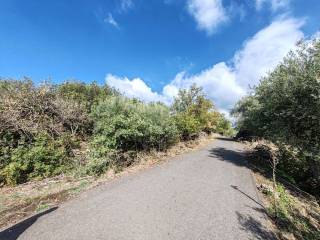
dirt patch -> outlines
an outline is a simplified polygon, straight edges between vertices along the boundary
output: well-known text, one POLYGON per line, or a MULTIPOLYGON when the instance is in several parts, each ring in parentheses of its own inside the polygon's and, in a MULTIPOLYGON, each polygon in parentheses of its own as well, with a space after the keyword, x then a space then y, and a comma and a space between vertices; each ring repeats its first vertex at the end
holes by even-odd
POLYGON ((26 183, 15 187, 4 187, 0 189, 0 229, 11 225, 23 219, 32 215, 46 210, 70 198, 80 192, 86 189, 94 182, 93 178, 72 179, 72 178, 65 176, 61 176, 49 179, 46 179, 42 181, 26 183))

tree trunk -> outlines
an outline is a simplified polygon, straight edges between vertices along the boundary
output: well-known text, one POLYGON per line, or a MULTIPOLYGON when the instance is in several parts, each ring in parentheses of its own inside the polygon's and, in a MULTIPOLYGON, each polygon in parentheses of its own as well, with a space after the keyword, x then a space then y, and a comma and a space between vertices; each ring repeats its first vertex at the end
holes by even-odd
POLYGON ((278 218, 278 214, 277 199, 277 191, 276 174, 276 170, 277 162, 276 157, 272 155, 271 158, 272 156, 272 169, 273 185, 273 193, 274 209, 275 216, 276 220, 278 218))

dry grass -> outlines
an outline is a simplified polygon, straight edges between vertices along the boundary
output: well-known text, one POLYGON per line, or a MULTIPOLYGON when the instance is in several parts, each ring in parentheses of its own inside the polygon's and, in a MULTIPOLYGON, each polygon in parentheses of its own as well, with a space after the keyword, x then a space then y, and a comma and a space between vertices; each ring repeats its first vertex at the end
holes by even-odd
POLYGON ((35 213, 45 210, 62 202, 77 194, 79 192, 86 189, 89 185, 93 183, 94 179, 90 177, 87 178, 75 179, 65 176, 59 176, 57 177, 19 185, 15 187, 2 187, 0 190, 0 228, 2 228, 13 224, 20 220, 25 218, 35 213))
MULTIPOLYGON (((272 191, 269 193, 261 191, 261 195, 271 221, 272 221, 272 227, 279 239, 294 240, 313 240, 320 239, 320 208, 316 201, 313 201, 298 192, 294 192, 280 184, 279 184, 277 192, 278 196, 278 217, 274 218, 273 195, 272 191)), ((255 178, 258 185, 268 186, 272 189, 272 181, 261 174, 255 171, 255 178)))
MULTIPOLYGON (((320 240, 320 208, 316 200, 316 198, 308 194, 284 180, 279 179, 277 190, 277 217, 275 217, 275 213, 273 199, 274 194, 272 184, 272 178, 269 171, 265 168, 268 164, 261 162, 261 159, 254 154, 250 154, 249 163, 253 172, 260 194, 270 220, 270 227, 277 235, 279 239, 292 240, 320 240)), ((247 145, 250 153, 252 153, 254 147, 257 143, 247 145)))

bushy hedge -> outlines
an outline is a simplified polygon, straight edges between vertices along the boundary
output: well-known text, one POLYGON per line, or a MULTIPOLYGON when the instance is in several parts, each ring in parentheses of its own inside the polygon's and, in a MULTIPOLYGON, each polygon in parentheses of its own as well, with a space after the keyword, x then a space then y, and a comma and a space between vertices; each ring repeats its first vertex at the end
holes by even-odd
POLYGON ((61 173, 69 168, 71 164, 70 158, 73 156, 71 150, 75 144, 69 136, 62 136, 56 139, 53 138, 45 133, 40 133, 34 137, 31 142, 29 139, 19 139, 17 145, 13 146, 12 136, 5 136, 7 143, 2 142, 0 146, 0 181, 11 185, 25 182, 32 179, 43 178, 53 176, 61 173))
POLYGON ((103 142, 103 145, 109 148, 121 150, 125 151, 130 150, 149 150, 152 148, 162 150, 174 143, 177 139, 177 130, 170 115, 169 110, 166 106, 158 103, 145 104, 135 99, 128 99, 121 96, 109 98, 99 103, 92 112, 92 116, 95 123, 94 129, 95 141, 103 142))
POLYGON ((68 81, 56 86, 56 91, 59 97, 65 99, 69 101, 73 101, 85 106, 88 113, 91 113, 92 107, 96 105, 99 101, 104 99, 109 96, 118 95, 119 93, 114 89, 106 85, 100 86, 94 82, 90 84, 86 84, 81 82, 72 81, 68 81))
POLYGON ((0 80, 0 87, 0 183, 9 184, 15 184, 24 182, 34 178, 42 178, 58 174, 69 168, 72 155, 72 150, 77 147, 77 138, 80 138, 81 132, 86 132, 90 124, 89 116, 81 103, 60 97, 55 86, 47 84, 46 85, 36 86, 28 78, 21 81, 9 80, 0 80))
POLYGON ((235 115, 239 117, 239 127, 241 131, 247 131, 258 137, 262 137, 271 141, 278 145, 281 149, 287 149, 283 152, 280 164, 281 168, 303 185, 308 184, 310 189, 315 193, 320 195, 320 82, 319 78, 320 74, 320 41, 316 40, 312 42, 308 41, 299 45, 296 51, 291 52, 275 70, 262 79, 259 85, 254 88, 251 95, 243 99, 238 103, 233 111, 235 115))
POLYGON ((200 132, 205 132, 210 133, 214 132, 219 133, 226 135, 232 135, 232 130, 231 123, 220 113, 216 110, 212 101, 205 96, 201 87, 197 87, 196 85, 192 85, 189 89, 181 89, 176 97, 172 106, 172 110, 174 114, 175 122, 178 128, 181 138, 185 140, 194 138, 198 136, 200 132))
MULTIPOLYGON (((178 132, 173 119, 170 115, 169 108, 162 104, 156 103, 145 104, 135 99, 129 99, 122 96, 116 96, 101 101, 94 109, 92 113, 92 117, 94 121, 94 137, 91 146, 91 159, 99 165, 106 167, 112 163, 112 158, 110 161, 110 154, 115 150, 120 152, 137 151, 143 150, 147 151, 152 149, 163 150, 175 143, 178 139, 178 132)), ((97 167, 99 173, 101 167, 97 167)))
POLYGON ((117 168, 130 165, 139 151, 148 151, 152 150, 163 151, 178 141, 196 138, 202 130, 208 133, 215 132, 227 133, 231 128, 230 123, 214 109, 213 103, 203 95, 202 89, 194 86, 187 90, 181 90, 171 108, 160 103, 145 103, 135 99, 126 98, 113 89, 105 85, 101 86, 94 83, 88 85, 80 82, 68 82, 57 85, 47 84, 35 86, 29 78, 21 81, 11 80, 0 80, 0 184, 18 184, 34 179, 39 179, 74 170, 77 166, 82 166, 80 173, 99 175, 111 167, 117 168))

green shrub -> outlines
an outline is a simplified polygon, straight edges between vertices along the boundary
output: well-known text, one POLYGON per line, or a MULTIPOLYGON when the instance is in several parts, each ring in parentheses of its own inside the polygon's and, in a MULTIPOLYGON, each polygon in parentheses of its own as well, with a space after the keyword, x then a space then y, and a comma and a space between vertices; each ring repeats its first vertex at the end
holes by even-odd
POLYGON ((80 174, 100 175, 110 168, 120 169, 131 164, 135 159, 138 151, 147 151, 154 150, 163 151, 178 141, 179 137, 184 140, 194 138, 202 131, 209 133, 216 131, 225 131, 230 125, 214 108, 213 103, 203 95, 202 89, 194 86, 187 90, 181 90, 171 109, 160 103, 144 103, 136 99, 128 99, 106 85, 100 86, 95 83, 89 84, 78 82, 68 82, 58 85, 45 84, 37 86, 29 79, 24 79, 20 81, 0 79, 0 183, 11 184, 23 183, 32 179, 49 177, 76 167, 76 159, 81 159, 78 170, 80 174), (89 154, 85 153, 87 144, 89 140, 89 154), (75 144, 81 141, 82 145, 75 144))
POLYGON ((83 134, 88 131, 88 128, 92 125, 86 110, 86 104, 75 99, 62 97, 63 96, 57 94, 57 91, 53 85, 46 84, 36 87, 31 80, 26 79, 22 81, 17 81, 1 80, 0 78, 0 135, 3 135, 9 132, 15 134, 16 139, 20 139, 22 136, 30 138, 41 132, 45 132, 54 137, 61 135, 66 132, 70 132, 74 135, 83 134))
POLYGON ((85 105, 87 109, 88 113, 89 111, 90 113, 92 106, 96 105, 99 101, 104 99, 112 95, 117 95, 118 93, 113 89, 106 85, 100 86, 98 85, 94 82, 90 84, 86 84, 82 82, 74 81, 68 81, 56 86, 58 95, 62 98, 64 99, 71 100, 78 102, 85 105))
POLYGON ((316 40, 311 42, 300 43, 296 51, 290 52, 286 58, 270 73, 260 81, 259 85, 254 88, 251 95, 241 100, 235 107, 233 113, 240 118, 238 122, 240 130, 250 132, 256 136, 264 138, 280 146, 286 146, 296 151, 295 157, 283 151, 282 158, 284 162, 280 164, 287 173, 292 174, 294 179, 308 185, 307 189, 313 189, 311 192, 320 196, 320 126, 319 122, 320 118, 320 83, 319 79, 320 67, 320 41, 316 40), (305 173, 310 177, 300 176, 305 173), (297 156, 301 160, 296 160, 297 156))
POLYGON ((112 159, 111 161, 110 157, 106 154, 102 157, 97 158, 91 157, 85 169, 86 170, 86 174, 90 175, 99 176, 106 172, 111 166, 112 159))
POLYGON ((95 136, 93 142, 106 148, 125 151, 132 150, 149 150, 155 148, 161 150, 166 148, 177 140, 177 130, 173 120, 170 115, 169 110, 166 106, 157 103, 145 104, 136 100, 129 99, 122 97, 112 97, 100 103, 94 110, 92 115, 95 122, 95 127, 94 132, 95 136))
POLYGON ((116 96, 103 100, 94 108, 91 116, 94 120, 94 136, 90 145, 90 160, 88 164, 89 172, 99 175, 111 166, 129 165, 133 158, 132 156, 126 156, 131 151, 135 152, 143 150, 148 151, 152 149, 164 150, 177 141, 178 135, 178 131, 167 107, 159 103, 154 103, 146 104, 134 99, 130 99, 120 96, 116 96))
POLYGON ((220 113, 216 123, 216 128, 215 126, 214 132, 219 133, 226 136, 233 136, 234 134, 234 129, 233 129, 230 121, 226 119, 224 115, 221 114, 220 113))
POLYGON ((32 143, 28 143, 27 141, 20 141, 17 147, 10 149, 5 149, 5 151, 1 151, 1 157, 5 156, 6 160, 6 164, 2 165, 0 172, 1 179, 4 183, 13 185, 25 182, 31 179, 39 178, 43 178, 59 174, 66 170, 70 164, 69 157, 71 153, 67 146, 71 148, 70 143, 66 143, 66 139, 62 138, 55 140, 46 134, 38 134, 32 143))
POLYGON ((195 138, 200 132, 204 132, 211 133, 213 132, 230 135, 232 134, 232 130, 231 123, 221 114, 216 110, 212 101, 205 96, 201 87, 197 87, 196 85, 192 85, 189 89, 183 89, 179 90, 178 96, 174 100, 172 107, 172 111, 175 115, 175 121, 180 133, 180 137, 184 140, 195 138))
POLYGON ((179 131, 181 139, 185 140, 195 138, 201 131, 201 125, 197 118, 194 116, 187 113, 178 113, 175 117, 175 123, 179 131))
POLYGON ((86 166, 86 168, 85 166, 86 174, 92 175, 99 176, 106 172, 107 170, 111 168, 117 172, 122 170, 124 168, 129 166, 133 164, 136 159, 137 155, 137 151, 126 151, 126 152, 110 149, 107 150, 109 151, 104 151, 102 152, 98 150, 100 149, 92 149, 92 154, 89 161, 86 166))
POLYGON ((5 80, 0 80, 0 182, 7 184, 13 184, 25 182, 35 178, 41 178, 55 175, 61 173, 69 164, 69 158, 72 154, 72 149, 77 148, 75 140, 82 138, 91 131, 92 125, 84 104, 72 98, 63 97, 58 94, 55 86, 47 84, 36 86, 28 78, 21 81, 5 80))

